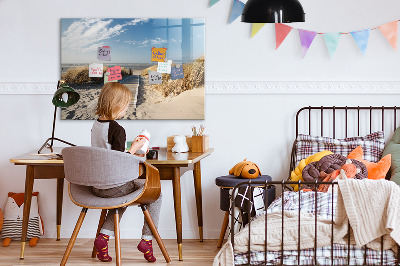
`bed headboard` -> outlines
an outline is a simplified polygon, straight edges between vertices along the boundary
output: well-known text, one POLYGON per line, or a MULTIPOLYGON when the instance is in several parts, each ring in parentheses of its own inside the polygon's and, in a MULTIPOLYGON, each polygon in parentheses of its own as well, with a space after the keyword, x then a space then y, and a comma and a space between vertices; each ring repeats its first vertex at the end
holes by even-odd
MULTIPOLYGON (((321 106, 318 107, 312 106, 300 108, 296 115, 296 137, 300 134, 306 134, 316 136, 322 136, 336 138, 343 138, 361 136, 377 131, 383 131, 386 140, 390 138, 398 125, 397 117, 399 117, 396 112, 400 111, 400 107, 393 106, 389 107, 384 106, 378 107, 372 106, 366 107, 356 106, 331 106, 327 107, 321 106)), ((294 142, 291 157, 290 172, 296 167, 295 162, 295 144, 294 142)))

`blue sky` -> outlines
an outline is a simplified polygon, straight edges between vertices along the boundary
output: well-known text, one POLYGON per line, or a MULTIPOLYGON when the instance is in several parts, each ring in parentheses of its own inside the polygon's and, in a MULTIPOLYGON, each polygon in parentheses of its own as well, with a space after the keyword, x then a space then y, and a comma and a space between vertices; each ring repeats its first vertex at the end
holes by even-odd
POLYGON ((198 58, 204 54, 204 19, 199 18, 167 19, 155 19, 133 18, 128 19, 98 18, 84 18, 80 19, 61 19, 61 64, 98 62, 109 63, 151 63, 151 47, 161 48, 163 47, 167 48, 167 59, 179 62, 186 62, 198 58), (97 48, 101 46, 111 46, 111 61, 99 61, 97 58, 97 48))

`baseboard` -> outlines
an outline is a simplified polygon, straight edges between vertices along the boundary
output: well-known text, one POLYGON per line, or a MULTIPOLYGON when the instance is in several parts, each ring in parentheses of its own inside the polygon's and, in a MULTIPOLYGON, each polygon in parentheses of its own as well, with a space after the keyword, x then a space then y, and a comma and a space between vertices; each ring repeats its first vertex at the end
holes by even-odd
MULTIPOLYGON (((400 81, 208 81, 206 84, 206 94, 400 94, 400 81)), ((6 95, 19 94, 47 94, 52 95, 56 88, 57 83, 18 83, 0 83, 0 94, 6 95)))

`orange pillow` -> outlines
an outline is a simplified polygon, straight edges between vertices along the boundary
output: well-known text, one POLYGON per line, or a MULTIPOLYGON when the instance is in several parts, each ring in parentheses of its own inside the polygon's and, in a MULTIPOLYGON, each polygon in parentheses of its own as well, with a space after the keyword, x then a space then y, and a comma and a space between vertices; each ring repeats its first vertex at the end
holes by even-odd
POLYGON ((385 178, 387 173, 388 172, 391 165, 391 154, 388 154, 382 158, 379 162, 375 163, 367 161, 363 159, 363 151, 361 146, 356 147, 353 151, 346 157, 350 159, 355 159, 365 164, 367 168, 368 172, 368 179, 372 179, 376 180, 385 178))

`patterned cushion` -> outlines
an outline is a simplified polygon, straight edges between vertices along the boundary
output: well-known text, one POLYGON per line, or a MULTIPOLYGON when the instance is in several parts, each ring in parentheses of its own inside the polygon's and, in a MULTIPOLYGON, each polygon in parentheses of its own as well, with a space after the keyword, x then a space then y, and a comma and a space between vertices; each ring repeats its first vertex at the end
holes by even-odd
POLYGON ((312 136, 308 135, 299 134, 296 140, 295 154, 295 164, 297 165, 303 159, 309 156, 321 151, 326 150, 332 151, 333 153, 340 154, 347 157, 350 152, 358 146, 361 146, 364 151, 364 159, 368 161, 375 162, 379 161, 381 157, 384 147, 384 135, 383 131, 379 131, 370 134, 363 137, 354 137, 342 139, 335 139, 327 137, 312 136))

